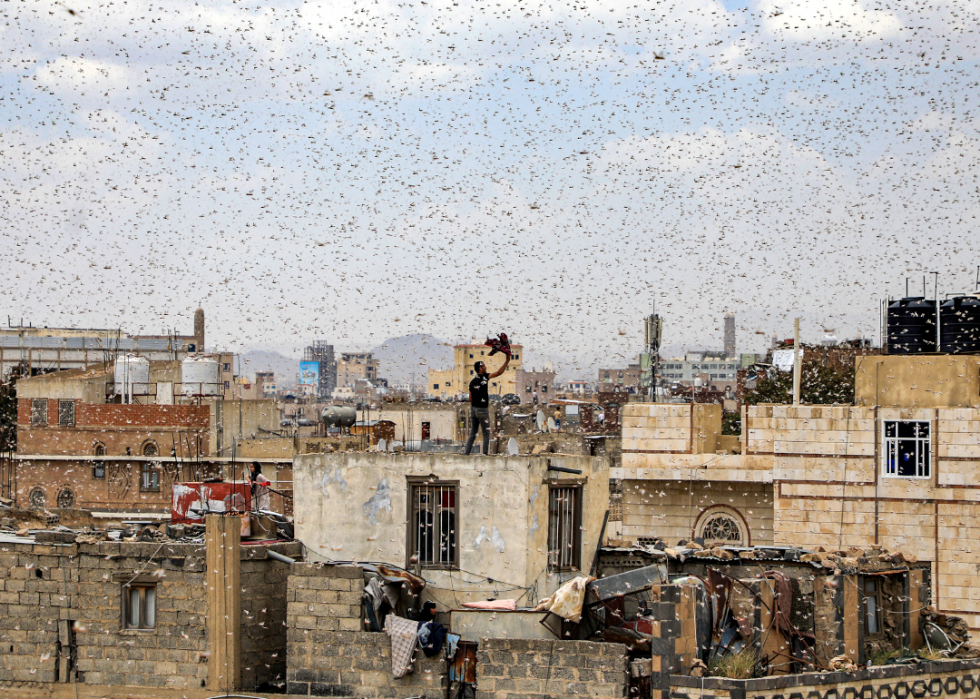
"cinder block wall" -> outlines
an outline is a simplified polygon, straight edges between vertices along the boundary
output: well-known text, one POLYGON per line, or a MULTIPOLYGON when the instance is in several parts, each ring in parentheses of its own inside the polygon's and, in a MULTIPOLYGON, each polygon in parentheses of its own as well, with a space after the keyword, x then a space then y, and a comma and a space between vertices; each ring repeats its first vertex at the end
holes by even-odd
POLYGON ((56 682, 65 675, 67 662, 61 652, 63 636, 67 635, 73 616, 74 592, 77 588, 78 574, 77 559, 67 557, 77 555, 77 546, 54 547, 46 545, 4 544, 0 550, 0 682, 56 682))
MULTIPOLYGON (((291 566, 267 559, 267 546, 243 546, 240 574, 242 607, 241 628, 241 685, 243 690, 262 691, 278 686, 285 687, 287 664, 286 652, 287 636, 287 600, 286 587, 291 566)), ((300 554, 300 543, 275 545, 276 550, 287 555, 296 556, 300 554)))
POLYGON ((534 699, 538 697, 556 697, 577 696, 616 699, 626 696, 628 684, 628 662, 626 646, 620 644, 538 639, 481 639, 477 656, 477 699, 534 699))
POLYGON ((77 646, 80 680, 86 684, 155 687, 198 688, 205 686, 208 675, 207 604, 205 592, 206 555, 204 545, 183 544, 125 543, 80 544, 77 646), (141 569, 158 579, 156 599, 156 629, 147 631, 121 629, 122 584, 117 576, 134 574, 141 569))
POLYGON ((430 699, 445 699, 446 662, 442 653, 430 659, 417 651, 414 672, 402 679, 393 679, 391 671, 390 637, 386 634, 362 631, 363 571, 355 566, 328 566, 298 564, 290 567, 287 594, 288 681, 287 692, 291 695, 316 696, 336 696, 395 699, 407 696, 424 696, 430 699))
MULTIPOLYGON (((0 682, 53 683, 77 680, 84 684, 201 689, 208 678, 207 598, 205 592, 206 556, 203 544, 103 542, 96 544, 4 544, 0 549, 0 682), (126 579, 139 573, 156 583, 156 626, 150 630, 122 629, 122 588, 126 579)), ((266 546, 249 546, 242 549, 242 578, 244 610, 242 621, 242 682, 246 689, 286 680, 286 577, 290 566, 266 559, 266 546)), ((296 557, 300 552, 300 543, 274 544, 275 551, 296 557)))

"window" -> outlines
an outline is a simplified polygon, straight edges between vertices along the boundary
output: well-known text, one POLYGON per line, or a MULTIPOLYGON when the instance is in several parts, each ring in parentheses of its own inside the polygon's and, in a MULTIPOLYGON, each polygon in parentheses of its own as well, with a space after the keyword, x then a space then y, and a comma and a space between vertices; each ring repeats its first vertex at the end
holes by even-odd
POLYGON ((31 490, 28 497, 29 508, 32 510, 43 510, 45 506, 46 498, 45 492, 40 488, 35 487, 31 490))
POLYGON ((742 519, 738 513, 726 507, 710 509, 703 514, 695 526, 695 535, 704 539, 705 545, 750 545, 746 534, 747 528, 743 526, 742 519))
POLYGON ((92 473, 94 479, 105 479, 105 462, 101 461, 97 461, 93 463, 93 475, 92 473))
POLYGON ((223 363, 222 367, 222 371, 227 372, 231 371, 231 364, 229 363, 223 363))
POLYGON ((548 388, 547 385, 545 385, 541 387, 542 393, 546 393, 548 392, 548 388))
POLYGON ((134 629, 147 630, 155 628, 155 616, 156 586, 151 584, 134 584, 130 585, 123 585, 122 590, 123 609, 122 613, 124 629, 134 629))
POLYGON ((65 427, 75 427, 75 402, 71 400, 58 400, 59 420, 59 425, 65 427))
POLYGON ((57 504, 59 509, 70 509, 74 507, 75 501, 75 497, 73 491, 69 488, 65 487, 57 494, 57 504))
POLYGON ((153 442, 148 442, 143 445, 142 452, 144 456, 157 456, 158 452, 157 445, 153 442))
POLYGON ((427 440, 431 438, 431 423, 426 421, 421 423, 421 440, 427 440))
POLYGON ((36 398, 31 400, 31 426, 42 426, 47 425, 47 399, 40 398, 36 398))
POLYGON ((569 486, 551 487, 549 494, 548 566, 550 571, 563 571, 580 569, 581 529, 581 486, 569 486))
POLYGON ((409 558, 418 560, 421 567, 430 568, 458 569, 457 522, 457 511, 456 506, 458 486, 454 483, 410 481, 409 494, 410 498, 409 507, 411 513, 409 531, 409 558))
POLYGON ((440 384, 436 383, 434 384, 433 385, 433 390, 437 390, 439 389, 439 385, 440 384))
POLYGON ((445 387, 447 387, 447 388, 451 386, 451 382, 447 381, 446 383, 445 381, 445 387))
POLYGON ((884 441, 884 461, 883 468, 885 476, 912 478, 927 478, 931 476, 930 459, 930 424, 926 421, 883 421, 884 441))
POLYGON ((140 491, 155 492, 160 490, 159 474, 159 470, 156 464, 151 462, 144 462, 141 466, 141 470, 140 491))
POLYGON ((865 577, 863 587, 865 617, 864 615, 865 636, 873 636, 879 634, 881 626, 881 616, 878 580, 872 577, 865 577))
POLYGON ((228 381, 224 381, 224 388, 227 389, 230 387, 230 382, 228 381))

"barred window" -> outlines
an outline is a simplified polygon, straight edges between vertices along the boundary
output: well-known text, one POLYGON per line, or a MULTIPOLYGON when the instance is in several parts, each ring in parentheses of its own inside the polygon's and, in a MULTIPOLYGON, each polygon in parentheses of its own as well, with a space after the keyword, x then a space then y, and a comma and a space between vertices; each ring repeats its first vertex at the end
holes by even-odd
POLYGON ((47 399, 41 398, 34 398, 31 403, 31 426, 40 426, 47 425, 47 414, 48 408, 47 403, 47 399))
POLYGON ((410 495, 409 558, 415 557, 423 568, 458 569, 457 520, 457 485, 453 483, 432 482, 410 482, 410 495))
POLYGON ((71 400, 59 400, 58 404, 59 414, 59 425, 65 427, 75 427, 75 402, 71 400))
POLYGON ((549 494, 548 564, 549 571, 581 570, 581 486, 569 486, 551 487, 549 494))
POLYGON ((885 476, 911 478, 927 478, 931 476, 930 449, 930 423, 926 421, 885 421, 883 425, 884 437, 884 459, 883 470, 885 476))
POLYGON ((143 462, 141 470, 140 490, 146 492, 156 492, 160 490, 160 470, 157 464, 152 462, 143 462))

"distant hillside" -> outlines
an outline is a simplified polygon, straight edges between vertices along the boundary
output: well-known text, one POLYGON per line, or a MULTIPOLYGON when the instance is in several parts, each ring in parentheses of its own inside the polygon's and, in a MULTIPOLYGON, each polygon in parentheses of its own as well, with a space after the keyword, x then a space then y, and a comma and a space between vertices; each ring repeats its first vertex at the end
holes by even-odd
MULTIPOLYGON (((291 386, 295 383, 299 365, 299 358, 288 357, 276 351, 256 350, 250 350, 240 355, 241 363, 240 373, 253 379, 256 371, 272 371, 276 374, 277 385, 291 386)), ((235 371, 239 371, 237 365, 235 371)))
POLYGON ((425 384, 428 370, 452 368, 453 352, 452 344, 427 334, 414 334, 388 339, 372 350, 375 357, 380 363, 378 373, 380 377, 388 379, 390 385, 410 383, 414 372, 415 384, 425 384))

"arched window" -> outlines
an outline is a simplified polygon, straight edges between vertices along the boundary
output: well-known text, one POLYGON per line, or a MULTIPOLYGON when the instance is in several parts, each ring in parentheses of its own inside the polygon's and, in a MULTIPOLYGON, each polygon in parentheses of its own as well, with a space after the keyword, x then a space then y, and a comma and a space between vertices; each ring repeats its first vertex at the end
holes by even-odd
POLYGON ((29 507, 33 510, 43 510, 46 502, 46 496, 44 490, 38 487, 34 487, 30 492, 28 498, 29 507))
POLYGON ((695 536, 703 538, 706 546, 713 545, 723 545, 746 546, 750 545, 748 527, 740 514, 732 508, 722 506, 707 509, 699 518, 695 528, 695 536))
POLYGON ((100 443, 96 443, 94 447, 94 456, 106 456, 106 446, 100 443))
POLYGON ((142 454, 145 456, 156 456, 159 454, 157 446, 155 442, 149 441, 143 445, 142 450, 142 454))
POLYGON ((57 496, 57 504, 59 509, 72 509, 75 504, 75 497, 73 492, 69 487, 64 487, 59 492, 57 496))

